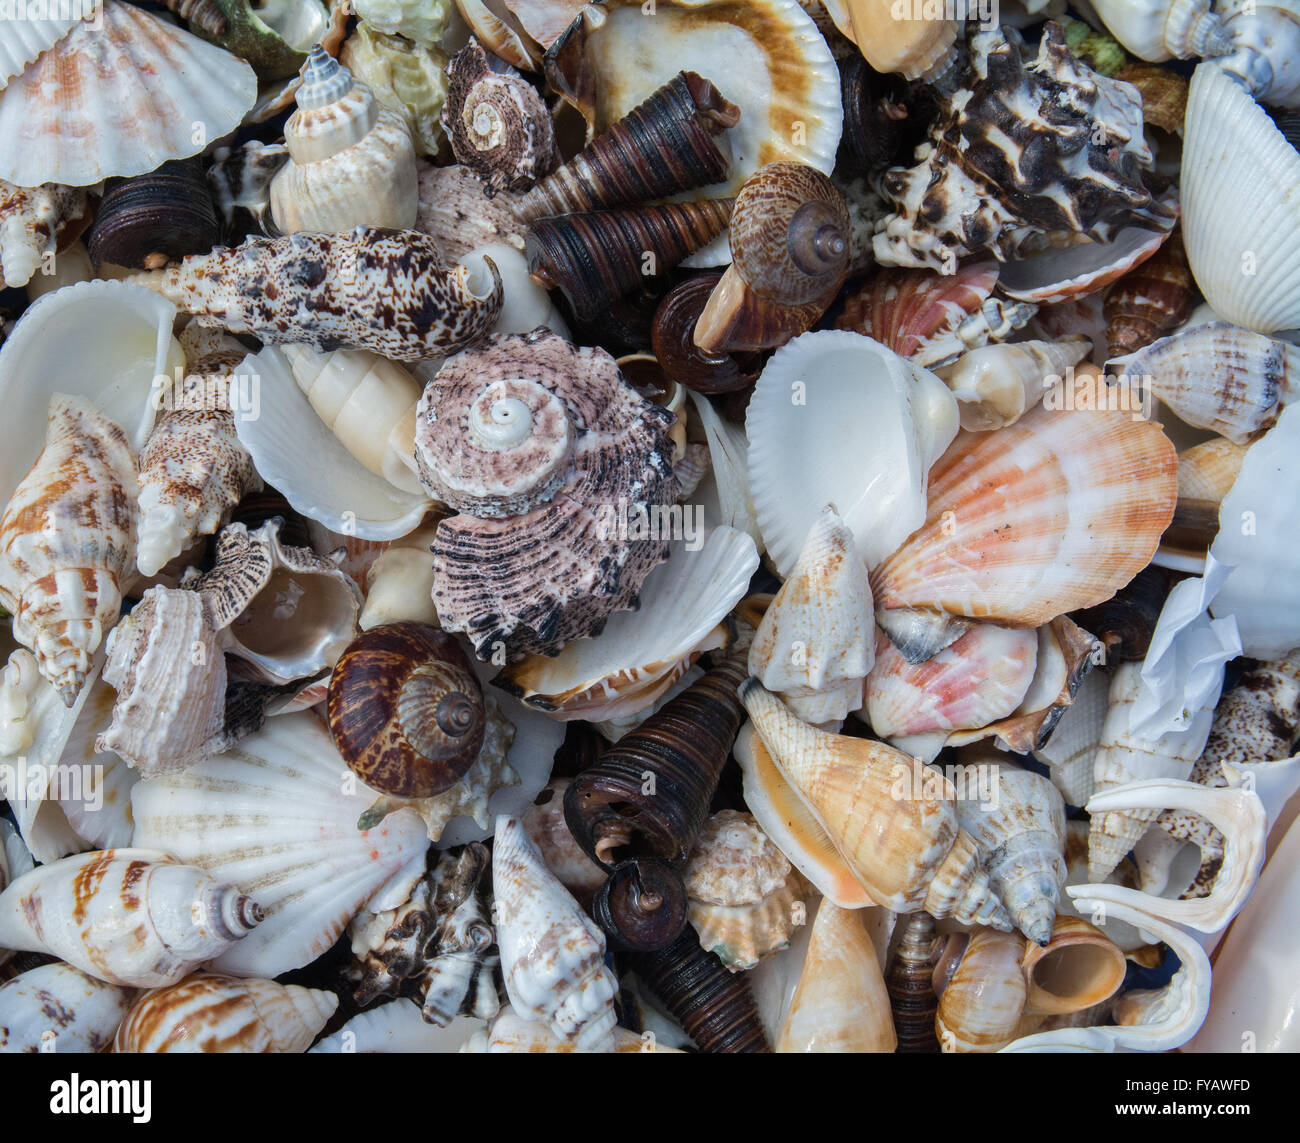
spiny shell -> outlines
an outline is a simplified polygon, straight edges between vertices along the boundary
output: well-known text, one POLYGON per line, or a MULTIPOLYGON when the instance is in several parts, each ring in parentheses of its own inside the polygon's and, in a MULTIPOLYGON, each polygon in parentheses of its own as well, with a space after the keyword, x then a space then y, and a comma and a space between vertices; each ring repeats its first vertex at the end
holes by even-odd
POLYGON ((88 199, 85 189, 50 184, 35 188, 18 187, 0 180, 0 288, 24 287, 56 252, 62 231, 87 213, 88 199))
POLYGON ((130 990, 100 981, 67 964, 51 963, 32 969, 0 985, 0 1053, 55 1051, 101 1053, 112 1041, 114 1031, 129 1010, 132 994, 130 990))
POLYGON ((134 562, 137 488, 134 460, 123 431, 79 399, 55 395, 51 400, 45 450, 13 495, 0 522, 0 605, 14 615, 13 636, 35 652, 42 674, 58 688, 66 705, 71 706, 90 669, 91 658, 118 617, 123 594, 134 562))

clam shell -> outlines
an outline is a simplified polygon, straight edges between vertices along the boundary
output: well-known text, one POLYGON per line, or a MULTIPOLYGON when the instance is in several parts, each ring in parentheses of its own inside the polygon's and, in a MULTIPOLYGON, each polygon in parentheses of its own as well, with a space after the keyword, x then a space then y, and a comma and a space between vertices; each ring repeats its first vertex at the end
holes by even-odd
POLYGON ((55 1051, 100 1053, 111 1044, 114 1033, 130 1006, 132 991, 96 979, 67 964, 53 963, 33 969, 0 986, 0 1053, 55 1051))

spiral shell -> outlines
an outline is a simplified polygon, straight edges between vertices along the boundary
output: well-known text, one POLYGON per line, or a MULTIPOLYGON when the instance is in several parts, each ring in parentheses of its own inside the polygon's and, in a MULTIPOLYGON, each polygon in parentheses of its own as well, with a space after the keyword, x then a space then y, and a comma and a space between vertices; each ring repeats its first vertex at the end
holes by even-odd
POLYGON ((1122 987, 1127 969, 1124 954, 1103 932, 1075 916, 1061 916, 1056 919, 1048 934, 1049 939, 1027 946, 1022 962, 1027 988, 1025 1012, 1031 1015, 1058 1015, 1084 1011, 1105 1002, 1122 987))
POLYGON ((1107 339, 1111 356, 1116 357, 1141 349, 1167 334, 1183 321, 1190 309, 1196 290, 1183 246, 1181 231, 1177 228, 1154 255, 1119 279, 1106 295, 1103 311, 1107 324, 1107 339))
POLYGON ((886 989, 889 994, 899 1053, 936 1053, 940 1050, 935 1031, 937 1000, 932 980, 936 938, 934 919, 923 911, 900 918, 898 943, 885 977, 886 989))
POLYGON ((401 797, 426 798, 441 794, 459 781, 476 760, 483 743, 486 716, 481 688, 467 658, 450 635, 425 624, 400 623, 372 628, 354 640, 335 666, 328 697, 329 723, 334 742, 349 768, 372 788, 401 797))
POLYGON ((406 119, 418 156, 436 156, 444 140, 440 117, 448 93, 447 56, 439 47, 419 45, 400 35, 386 34, 363 19, 343 45, 338 57, 357 79, 369 86, 381 104, 406 119))
MULTIPOLYGON (((1166 573, 1160 567, 1148 566, 1111 598, 1091 608, 1073 613, 1073 618, 1081 627, 1097 636, 1104 646, 1106 662, 1121 662, 1145 659, 1170 586, 1166 573)), ((1182 464, 1180 459, 1180 482, 1182 477, 1182 464)))
POLYGON ((157 171, 120 182, 105 193, 86 239, 91 261, 142 269, 156 269, 189 253, 206 253, 221 240, 221 228, 216 209, 199 159, 166 162, 157 171))
POLYGON ((56 962, 31 969, 0 986, 0 1054, 49 1051, 100 1053, 111 1044, 114 1032, 131 1006, 132 991, 102 982, 69 965, 56 962))
POLYGON ((651 332, 651 343, 655 356, 668 376, 695 392, 705 394, 726 393, 746 389, 757 380, 760 370, 759 357, 751 353, 733 354, 704 352, 694 341, 694 330, 710 296, 723 276, 719 273, 696 274, 673 287, 661 300, 655 312, 651 332))
POLYGON ((1229 50, 1230 42, 1221 17, 1211 10, 1212 0, 1094 0, 1094 8, 1107 28, 1125 48, 1144 60, 1158 63, 1174 58, 1183 59, 1221 55, 1229 50))
MULTIPOLYGON (((989 929, 977 929, 969 938, 963 951, 945 950, 945 957, 959 956, 954 971, 940 991, 936 1029, 942 1052, 996 1052, 1019 1036, 1027 989, 1021 963, 1025 941, 1019 934, 1000 933, 989 929)), ((959 947, 967 940, 964 935, 953 935, 949 945, 959 947)), ((942 963, 936 971, 936 986, 942 981, 942 963)))
POLYGON ((15 288, 27 285, 46 260, 54 255, 59 245, 61 234, 88 213, 88 196, 85 188, 72 188, 49 184, 36 188, 22 188, 0 180, 0 288, 15 288))
POLYGON ((596 894, 591 909, 593 917, 605 932, 612 948, 650 951, 666 947, 681 934, 687 922, 688 900, 681 876, 667 863, 657 858, 639 857, 617 863, 596 894))

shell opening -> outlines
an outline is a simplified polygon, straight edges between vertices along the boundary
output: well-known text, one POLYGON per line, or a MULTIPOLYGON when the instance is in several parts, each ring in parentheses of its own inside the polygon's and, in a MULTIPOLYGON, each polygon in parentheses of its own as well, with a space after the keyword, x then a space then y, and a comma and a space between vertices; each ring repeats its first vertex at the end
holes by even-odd
POLYGON ((1066 999, 1091 998, 1101 990, 1103 999, 1119 983, 1115 980, 1117 959, 1111 950, 1092 944, 1071 944, 1054 950, 1049 948, 1032 968, 1030 973, 1032 984, 1052 996, 1066 999))
POLYGON ((475 149, 482 151, 493 150, 501 146, 504 140, 505 124, 498 111, 488 103, 482 101, 474 110, 472 120, 472 136, 475 149))
MULTIPOLYGON (((629 844, 632 835, 629 824, 621 817, 613 817, 601 822, 597 827, 598 838, 595 845, 595 858, 604 865, 611 866, 618 864, 620 857, 620 850, 629 844)), ((631 807, 621 803, 609 807, 610 811, 616 815, 624 812, 631 807)))

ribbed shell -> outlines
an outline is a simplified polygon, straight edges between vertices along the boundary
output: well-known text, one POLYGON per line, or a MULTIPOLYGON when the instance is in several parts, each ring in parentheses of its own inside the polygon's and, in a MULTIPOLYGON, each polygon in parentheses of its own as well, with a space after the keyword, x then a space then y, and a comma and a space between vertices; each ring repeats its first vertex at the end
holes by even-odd
POLYGON ((568 778, 553 778, 521 818, 523 828, 540 852, 547 867, 565 887, 580 901, 590 898, 606 881, 607 873, 583 851, 567 825, 564 815, 564 793, 572 780, 568 778))
POLYGON ((932 981, 935 937, 934 920, 927 913, 919 912, 901 918, 899 922, 900 933, 894 956, 885 975, 886 988, 890 998, 899 1053, 936 1053, 940 1050, 935 1031, 935 1018, 938 1002, 932 981))
POLYGON ((1103 311, 1107 324, 1107 338, 1110 354, 1115 357, 1137 351, 1167 334, 1184 320, 1196 295, 1196 287, 1189 268, 1180 230, 1176 230, 1154 255, 1119 279, 1106 295, 1103 311))
POLYGON ((55 962, 29 970, 0 986, 0 1054, 44 1052, 102 1052, 112 1041, 113 1033, 131 1006, 131 990, 102 982, 69 965, 55 962))
POLYGON ((752 353, 732 354, 707 352, 695 344, 694 333, 697 322, 722 274, 703 273, 693 275, 675 286, 664 295, 655 313, 651 330, 651 344, 655 357, 668 376, 695 392, 704 394, 727 393, 745 389, 752 385, 760 372, 760 356, 752 353))
MULTIPOLYGON (((86 214, 89 199, 84 189, 50 184, 35 188, 24 188, 0 181, 0 288, 25 287, 47 260, 54 257, 63 230, 86 214)), ((6 24, 7 33, 14 27, 20 25, 6 24)))
POLYGON ((145 993, 135 1003, 117 1031, 113 1050, 118 1053, 304 1053, 336 1010, 339 1001, 334 993, 257 979, 242 979, 215 973, 194 975, 169 987, 145 993))
POLYGON ((485 194, 483 185, 468 167, 461 165, 438 167, 425 165, 419 174, 419 211, 415 228, 433 238, 447 261, 458 261, 472 250, 496 243, 504 243, 523 251, 526 225, 518 211, 518 198, 506 192, 489 199, 485 194))
POLYGON ((141 269, 159 267, 186 254, 207 252, 221 240, 222 229, 200 159, 172 161, 147 175, 135 176, 111 187, 99 204, 86 243, 93 264, 107 263, 141 269))

